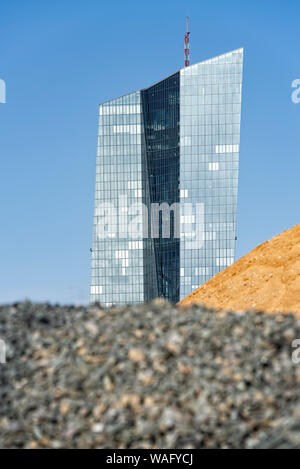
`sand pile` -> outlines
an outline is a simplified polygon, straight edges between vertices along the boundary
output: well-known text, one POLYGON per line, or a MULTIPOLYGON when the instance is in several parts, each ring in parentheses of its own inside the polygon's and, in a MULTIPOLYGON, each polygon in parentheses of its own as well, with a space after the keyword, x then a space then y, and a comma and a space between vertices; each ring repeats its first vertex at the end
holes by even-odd
POLYGON ((300 224, 276 236, 272 239, 259 246, 229 267, 215 276, 182 301, 181 304, 202 303, 209 307, 236 311, 253 309, 268 312, 293 312, 300 316, 300 224))

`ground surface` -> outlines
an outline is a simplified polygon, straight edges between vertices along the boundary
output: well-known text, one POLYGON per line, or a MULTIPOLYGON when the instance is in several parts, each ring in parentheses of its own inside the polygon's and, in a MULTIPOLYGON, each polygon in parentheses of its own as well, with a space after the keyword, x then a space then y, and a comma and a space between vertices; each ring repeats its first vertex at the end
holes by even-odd
POLYGON ((9 448, 238 448, 251 447, 300 447, 300 416, 299 407, 300 365, 292 362, 292 342, 300 336, 300 320, 291 315, 235 314, 211 311, 199 306, 181 308, 159 301, 150 304, 105 310, 98 307, 82 308, 64 307, 26 303, 0 307, 0 336, 7 344, 7 363, 0 365, 0 447, 9 448))
POLYGON ((251 309, 268 312, 294 312, 300 316, 300 224, 259 246, 227 269, 216 275, 181 302, 183 304, 202 303, 210 307, 235 311, 251 309))

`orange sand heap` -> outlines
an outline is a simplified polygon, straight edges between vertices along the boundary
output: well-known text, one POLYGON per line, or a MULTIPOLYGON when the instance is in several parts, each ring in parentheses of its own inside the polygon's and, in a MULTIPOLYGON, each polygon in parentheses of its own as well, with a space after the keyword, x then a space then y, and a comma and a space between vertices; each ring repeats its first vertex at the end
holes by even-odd
POLYGON ((286 313, 293 312, 300 316, 300 224, 280 234, 259 246, 229 267, 216 275, 179 303, 185 305, 193 303, 202 303, 209 307, 220 309, 238 311, 252 309, 268 312, 279 312, 286 313))

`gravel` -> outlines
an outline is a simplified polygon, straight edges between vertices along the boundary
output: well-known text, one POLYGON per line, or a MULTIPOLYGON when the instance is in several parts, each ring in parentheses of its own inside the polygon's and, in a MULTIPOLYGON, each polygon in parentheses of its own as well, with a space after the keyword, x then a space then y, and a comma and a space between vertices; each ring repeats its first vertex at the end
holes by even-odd
POLYGON ((224 448, 287 447, 300 448, 300 365, 292 362, 292 342, 300 337, 300 320, 291 315, 255 313, 229 313, 213 311, 200 306, 178 307, 156 299, 153 303, 104 309, 99 305, 87 307, 62 306, 27 302, 0 307, 0 338, 7 344, 7 363, 0 366, 0 448, 181 448, 224 448))

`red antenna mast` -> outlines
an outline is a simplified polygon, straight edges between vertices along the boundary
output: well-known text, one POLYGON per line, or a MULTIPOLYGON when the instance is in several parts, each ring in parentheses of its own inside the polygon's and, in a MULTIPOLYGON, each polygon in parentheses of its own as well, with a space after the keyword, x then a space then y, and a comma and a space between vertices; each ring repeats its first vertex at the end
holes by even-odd
POLYGON ((184 37, 185 49, 185 67, 188 67, 190 64, 189 51, 190 53, 189 44, 189 39, 190 35, 189 28, 189 17, 187 17, 187 32, 184 37))

